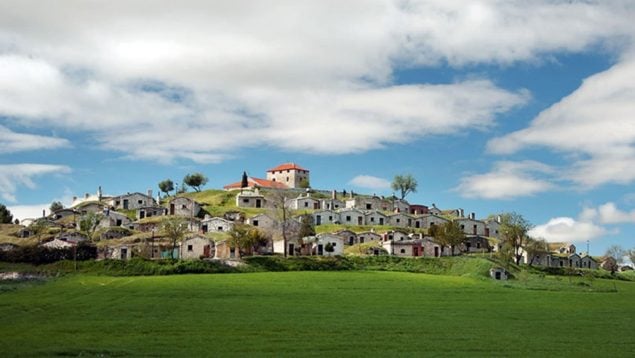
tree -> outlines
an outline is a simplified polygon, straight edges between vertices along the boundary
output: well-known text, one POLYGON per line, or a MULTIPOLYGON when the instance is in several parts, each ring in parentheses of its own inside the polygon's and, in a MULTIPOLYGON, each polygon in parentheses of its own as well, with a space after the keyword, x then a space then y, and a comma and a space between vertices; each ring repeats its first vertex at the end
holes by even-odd
POLYGON ((288 256, 288 238, 292 231, 292 224, 290 219, 292 216, 292 211, 286 203, 287 200, 284 191, 272 191, 267 194, 267 202, 271 204, 270 212, 275 222, 275 229, 280 235, 283 241, 284 248, 283 252, 285 258, 288 256))
POLYGON ((29 226, 29 228, 33 233, 36 237, 38 241, 38 243, 41 242, 41 238, 44 233, 48 231, 48 227, 47 222, 45 219, 39 219, 35 221, 29 226))
POLYGON ((175 252, 177 242, 180 242, 184 237, 188 229, 186 221, 180 217, 166 217, 161 223, 161 228, 164 234, 171 240, 172 244, 172 249, 170 255, 171 258, 174 259, 174 250, 175 252))
POLYGON ((166 179, 158 183, 158 186, 161 192, 165 193, 167 196, 173 189, 174 191, 174 185, 173 181, 169 179, 166 179))
POLYGON ((256 246, 266 242, 267 240, 266 236, 259 230, 248 225, 236 223, 229 232, 229 240, 230 247, 235 247, 239 248, 241 258, 245 254, 251 254, 256 246))
POLYGON ((521 262, 523 251, 527 237, 527 233, 533 226, 521 215, 512 211, 511 213, 505 213, 501 215, 501 222, 499 232, 503 241, 504 245, 507 244, 507 249, 511 251, 510 255, 514 258, 517 265, 521 262))
POLYGON ((310 188, 310 183, 308 179, 306 178, 304 178, 300 180, 298 187, 303 189, 307 189, 310 188))
POLYGON ((391 187, 394 190, 399 192, 402 200, 410 193, 415 193, 417 190, 417 186, 418 184, 415 178, 412 175, 409 174, 405 175, 396 175, 393 180, 391 187))
POLYGON ((247 173, 244 170, 241 180, 241 189, 247 188, 249 186, 247 173))
POLYGON ((88 238, 92 240, 94 233, 99 225, 101 221, 101 216, 93 212, 89 212, 80 218, 80 231, 85 234, 88 238))
POLYGON ((635 264, 635 248, 628 250, 628 256, 632 264, 635 264))
POLYGON ((49 208, 49 211, 52 213, 56 212, 60 210, 64 209, 64 205, 59 201, 56 201, 52 202, 49 208))
POLYGON ((628 254, 621 246, 617 245, 611 245, 607 250, 605 254, 605 257, 610 257, 614 259, 617 264, 622 264, 624 261, 624 257, 628 254))
POLYGON ((311 241, 309 238, 313 238, 316 234, 313 215, 309 214, 304 214, 298 217, 300 224, 298 231, 298 237, 300 241, 301 248, 306 250, 303 254, 307 254, 307 248, 307 244, 311 241))
POLYGON ((445 246, 449 246, 452 257, 454 254, 454 248, 462 243, 465 239, 465 235, 456 221, 449 221, 438 228, 435 233, 436 234, 435 239, 440 245, 445 246))
POLYGON ((184 178, 183 183, 193 188, 196 192, 200 192, 201 190, 201 186, 203 186, 208 183, 208 178, 201 173, 195 173, 191 174, 187 174, 184 178))
POLYGON ((532 266, 537 256, 541 256, 546 254, 549 252, 547 242, 543 239, 534 239, 527 237, 525 244, 525 250, 527 253, 527 258, 530 259, 529 266, 532 266))
POLYGON ((0 224, 11 224, 13 220, 13 216, 9 210, 4 204, 0 204, 0 224))

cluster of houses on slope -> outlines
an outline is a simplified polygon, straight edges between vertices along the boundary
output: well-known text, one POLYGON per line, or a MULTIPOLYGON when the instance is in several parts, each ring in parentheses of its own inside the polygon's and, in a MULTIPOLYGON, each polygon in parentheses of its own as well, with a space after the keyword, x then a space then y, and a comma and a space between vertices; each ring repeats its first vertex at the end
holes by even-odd
MULTIPOLYGON (((465 216, 463 209, 441 210, 435 206, 414 205, 400 199, 342 193, 341 198, 336 191, 315 198, 310 190, 300 191, 309 181, 309 171, 294 163, 285 163, 267 171, 267 179, 252 178, 244 174, 242 181, 224 186, 227 191, 236 191, 236 207, 241 208, 267 208, 273 205, 265 195, 261 194, 260 189, 274 190, 297 195, 284 201, 286 208, 312 215, 314 225, 339 224, 347 226, 370 226, 370 231, 360 232, 345 230, 302 238, 295 235, 301 225, 298 218, 289 218, 285 224, 289 231, 286 252, 292 255, 343 255, 345 246, 371 243, 363 254, 379 255, 383 254, 411 257, 436 257, 474 252, 493 252, 499 249, 499 237, 500 217, 477 220, 474 213, 465 216), (451 221, 457 221, 467 238, 450 253, 450 248, 441 246, 431 237, 423 234, 424 230, 451 221)), ((182 242, 176 252, 167 251, 158 247, 147 248, 147 243, 108 248, 102 257, 126 259, 149 250, 143 256, 152 257, 174 256, 184 258, 230 258, 240 254, 236 248, 229 247, 226 241, 213 242, 203 234, 229 232, 237 222, 251 225, 265 232, 274 233, 280 225, 272 216, 263 213, 246 218, 239 212, 230 212, 221 217, 205 216, 200 220, 201 205, 188 197, 171 197, 162 207, 149 190, 146 194, 137 192, 114 196, 104 196, 99 188, 96 195, 85 195, 82 199, 75 198, 70 208, 57 211, 47 217, 46 221, 51 225, 78 227, 80 218, 90 212, 100 215, 100 239, 115 239, 127 236, 134 232, 158 232, 160 223, 157 217, 169 215, 189 218, 189 229, 193 234, 182 242)), ((525 263, 543 266, 593 268, 597 267, 597 262, 589 256, 575 253, 575 247, 571 245, 565 251, 560 247, 538 257, 525 258, 525 263)), ((75 232, 63 231, 57 238, 46 245, 59 248, 85 239, 75 232)), ((283 241, 271 233, 271 243, 255 249, 261 253, 283 253, 285 249, 283 241)), ((23 237, 31 234, 28 225, 23 231, 23 237)))

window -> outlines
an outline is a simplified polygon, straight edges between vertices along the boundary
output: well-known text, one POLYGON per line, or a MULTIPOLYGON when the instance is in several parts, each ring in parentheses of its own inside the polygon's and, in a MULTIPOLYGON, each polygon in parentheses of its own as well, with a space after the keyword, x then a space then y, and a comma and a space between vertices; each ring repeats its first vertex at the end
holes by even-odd
POLYGON ((373 216, 372 218, 371 216, 370 221, 370 222, 374 222, 375 221, 373 216))
POLYGON ((336 247, 336 243, 331 243, 332 245, 332 247, 336 247))
POLYGON ((334 219, 332 218, 334 217, 330 216, 328 217, 329 221, 332 221, 334 219))
POLYGON ((405 249, 401 249, 400 252, 400 253, 405 254, 405 249))
POLYGON ((351 216, 346 216, 346 221, 349 222, 351 221, 351 216))
POLYGON ((289 177, 286 177, 286 181, 289 182, 289 177))
POLYGON ((360 237, 359 239, 359 243, 361 244, 364 243, 364 237, 360 237))
POLYGON ((222 232, 223 231, 223 227, 222 226, 218 226, 217 229, 217 231, 222 232))
POLYGON ((308 207, 308 202, 304 202, 304 206, 305 208, 308 207))
POLYGON ((396 223, 400 223, 400 219, 398 217, 396 220, 396 223))
POLYGON ((366 209, 369 210, 372 208, 372 204, 368 203, 366 205, 366 209))
POLYGON ((193 245, 188 245, 187 248, 188 252, 194 251, 193 250, 193 245))
POLYGON ((243 199, 243 203, 249 203, 249 199, 245 198, 243 199))
POLYGON ((258 220, 253 220, 252 223, 253 226, 258 226, 259 222, 258 220))
POLYGON ((143 204, 143 201, 142 200, 138 200, 138 204, 141 204, 139 205, 143 204))

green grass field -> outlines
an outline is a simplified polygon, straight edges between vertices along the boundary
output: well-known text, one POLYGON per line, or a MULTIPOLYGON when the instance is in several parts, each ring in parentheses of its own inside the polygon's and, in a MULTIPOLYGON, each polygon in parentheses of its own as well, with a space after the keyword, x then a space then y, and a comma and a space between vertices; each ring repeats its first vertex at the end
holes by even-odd
POLYGON ((572 290, 550 291, 510 288, 504 283, 481 279, 396 272, 293 272, 139 277, 119 277, 72 275, 41 284, 26 284, 16 289, 0 291, 0 356, 19 356, 302 356, 420 356, 424 355, 487 356, 631 356, 635 350, 635 283, 597 280, 593 284, 615 286, 618 292, 583 292, 572 290))

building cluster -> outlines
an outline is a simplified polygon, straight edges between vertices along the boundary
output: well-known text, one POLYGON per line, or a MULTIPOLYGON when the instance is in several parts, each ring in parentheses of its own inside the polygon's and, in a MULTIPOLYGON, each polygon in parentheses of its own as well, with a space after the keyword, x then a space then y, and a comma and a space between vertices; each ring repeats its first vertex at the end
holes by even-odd
MULTIPOLYGON (((225 190, 235 192, 236 211, 226 212, 221 218, 204 214, 201 203, 184 196, 169 197, 161 205, 150 190, 146 193, 134 192, 116 196, 103 195, 100 187, 95 196, 86 194, 83 198, 75 198, 71 207, 54 212, 39 221, 61 229, 56 239, 42 244, 48 247, 66 247, 86 239, 77 229, 82 218, 91 212, 99 217, 96 233, 99 240, 119 239, 138 233, 151 233, 150 240, 114 245, 106 245, 100 255, 104 258, 128 259, 135 255, 153 258, 177 257, 186 259, 203 258, 227 259, 240 256, 239 248, 231 247, 227 239, 213 240, 213 233, 229 233, 236 224, 250 225, 260 230, 270 238, 269 243, 253 248, 253 252, 262 254, 285 253, 292 255, 343 255, 346 247, 356 247, 356 253, 367 255, 392 255, 406 257, 436 257, 468 253, 488 253, 500 250, 499 232, 500 217, 477 219, 475 213, 465 214, 463 209, 442 210, 433 205, 411 204, 402 199, 333 191, 329 192, 304 189, 310 183, 309 171, 294 163, 285 163, 267 171, 266 179, 254 178, 244 173, 242 181, 224 186, 225 190), (162 216, 180 216, 186 220, 190 234, 175 248, 166 245, 161 239, 160 225, 162 216), (429 234, 434 227, 446 224, 451 221, 457 222, 465 236, 463 243, 452 248, 441 245, 429 234), (315 226, 331 225, 334 230, 307 237, 301 237, 299 228, 308 215, 315 226), (299 215, 287 219, 282 223, 269 209, 279 204, 280 199, 285 208, 299 215), (239 209, 256 208, 258 213, 247 217, 239 209), (262 193, 283 193, 273 199, 262 193), (286 241, 279 234, 284 225, 286 241)), ((549 267, 596 268, 599 263, 588 255, 576 253, 575 246, 562 244, 551 248, 544 254, 533 257, 524 256, 524 263, 549 267)), ((35 234, 27 220, 21 235, 26 238, 35 234)))

